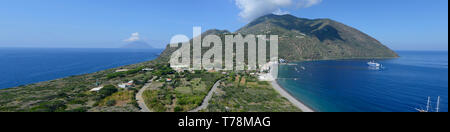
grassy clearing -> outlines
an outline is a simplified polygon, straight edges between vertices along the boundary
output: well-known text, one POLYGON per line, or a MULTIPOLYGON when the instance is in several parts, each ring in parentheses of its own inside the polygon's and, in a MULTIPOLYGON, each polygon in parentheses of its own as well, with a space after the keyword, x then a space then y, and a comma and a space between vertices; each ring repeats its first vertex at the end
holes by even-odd
POLYGON ((123 91, 115 93, 114 94, 108 97, 107 97, 98 103, 98 106, 124 106, 128 104, 132 104, 135 105, 135 91, 123 91))
POLYGON ((143 96, 148 107, 154 111, 159 112, 185 112, 194 109, 199 106, 200 106, 203 100, 216 81, 220 79, 222 75, 218 73, 211 73, 203 71, 197 71, 194 73, 186 72, 171 74, 161 78, 161 80, 166 80, 168 77, 174 80, 170 82, 158 81, 164 84, 157 89, 149 90, 144 92, 143 96))
POLYGON ((244 75, 230 76, 226 78, 219 87, 219 92, 215 94, 210 102, 210 104, 206 110, 203 111, 207 112, 300 112, 300 110, 291 104, 288 100, 284 98, 276 92, 268 82, 258 81, 255 77, 243 74, 244 75))

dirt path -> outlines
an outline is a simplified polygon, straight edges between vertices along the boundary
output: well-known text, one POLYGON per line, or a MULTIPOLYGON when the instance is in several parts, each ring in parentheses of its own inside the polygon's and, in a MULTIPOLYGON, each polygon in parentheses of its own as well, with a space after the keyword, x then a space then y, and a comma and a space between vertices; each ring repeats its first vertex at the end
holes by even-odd
POLYGON ((200 106, 193 110, 189 111, 190 112, 199 112, 201 110, 206 109, 209 104, 209 102, 211 99, 213 95, 216 91, 218 89, 218 85, 219 86, 221 81, 219 81, 221 80, 217 81, 209 92, 207 96, 204 99, 201 106, 200 106))
POLYGON ((150 83, 146 83, 139 91, 136 95, 136 99, 138 104, 141 109, 140 111, 143 112, 151 112, 150 110, 145 103, 144 99, 143 99, 142 95, 144 91, 148 90, 152 83, 151 81, 150 83))

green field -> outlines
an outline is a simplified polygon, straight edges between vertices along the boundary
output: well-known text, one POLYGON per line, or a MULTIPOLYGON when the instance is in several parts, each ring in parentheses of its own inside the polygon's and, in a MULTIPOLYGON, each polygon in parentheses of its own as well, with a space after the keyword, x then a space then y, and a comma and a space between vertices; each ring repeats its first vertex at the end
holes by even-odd
MULTIPOLYGON (((150 90, 145 91, 143 96, 146 103, 149 108, 156 112, 186 112, 196 108, 196 107, 200 106, 203 100, 215 82, 222 78, 222 75, 217 73, 211 73, 203 71, 196 71, 196 73, 184 72, 166 76, 174 80, 170 82, 163 82, 164 84, 160 87, 156 89, 150 90)), ((166 78, 161 78, 161 80, 166 80, 166 78)))
POLYGON ((230 76, 220 85, 219 90, 213 97, 208 107, 204 112, 300 112, 301 110, 294 106, 286 99, 277 93, 272 87, 269 82, 258 81, 255 77, 243 74, 235 76, 230 76))

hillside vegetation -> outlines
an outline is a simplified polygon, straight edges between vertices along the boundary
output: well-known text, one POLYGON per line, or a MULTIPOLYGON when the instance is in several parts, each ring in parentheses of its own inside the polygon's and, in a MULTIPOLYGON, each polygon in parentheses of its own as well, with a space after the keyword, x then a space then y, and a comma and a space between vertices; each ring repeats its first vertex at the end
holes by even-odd
MULTIPOLYGON (((292 61, 319 60, 346 59, 363 59, 386 58, 395 58, 399 55, 387 47, 374 38, 356 29, 335 21, 328 19, 314 19, 314 20, 296 17, 291 15, 266 15, 254 20, 234 33, 226 31, 213 29, 214 30, 209 30, 202 34, 202 37, 209 35, 219 35, 224 42, 224 36, 232 34, 241 34, 245 36, 246 34, 263 35, 279 35, 279 57, 292 61)), ((168 61, 170 55, 178 48, 173 48, 167 47, 159 59, 166 61, 168 61)), ((209 48, 204 48, 202 49, 206 50, 209 48)))

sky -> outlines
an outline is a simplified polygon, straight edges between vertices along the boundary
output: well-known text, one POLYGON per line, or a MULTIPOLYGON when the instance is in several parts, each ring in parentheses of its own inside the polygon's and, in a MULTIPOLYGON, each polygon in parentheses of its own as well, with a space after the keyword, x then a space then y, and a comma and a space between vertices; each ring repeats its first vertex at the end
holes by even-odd
POLYGON ((283 14, 290 14, 300 17, 313 19, 318 18, 329 18, 353 27, 372 36, 394 50, 448 50, 448 0, 150 0, 9 0, 0 0, 0 47, 41 47, 64 48, 116 48, 133 41, 145 41, 157 48, 164 48, 173 35, 184 34, 192 37, 192 26, 201 26, 204 31, 208 29, 225 29, 233 32, 244 26, 253 19, 268 13, 283 14))

